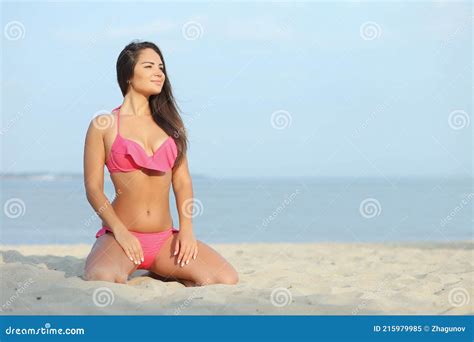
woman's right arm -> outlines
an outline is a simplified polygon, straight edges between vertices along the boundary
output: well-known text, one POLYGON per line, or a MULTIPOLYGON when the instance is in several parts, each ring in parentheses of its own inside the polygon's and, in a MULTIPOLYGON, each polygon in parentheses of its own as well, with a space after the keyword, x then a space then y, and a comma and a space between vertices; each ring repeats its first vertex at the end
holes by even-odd
POLYGON ((111 119, 98 116, 91 121, 87 131, 84 148, 84 182, 87 199, 96 213, 107 225, 113 232, 116 239, 124 250, 128 257, 137 264, 144 260, 141 246, 137 238, 128 231, 116 214, 111 204, 103 191, 104 187, 104 168, 105 158, 104 131, 103 127, 100 123, 111 119))

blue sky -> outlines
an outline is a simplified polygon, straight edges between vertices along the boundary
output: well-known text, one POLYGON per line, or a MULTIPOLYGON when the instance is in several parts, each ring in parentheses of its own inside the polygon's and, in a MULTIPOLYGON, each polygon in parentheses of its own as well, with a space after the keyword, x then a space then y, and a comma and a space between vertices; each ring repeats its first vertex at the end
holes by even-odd
POLYGON ((134 39, 153 41, 162 49, 176 97, 189 132, 190 144, 188 155, 191 173, 222 177, 312 177, 327 176, 388 177, 472 177, 472 5, 468 2, 392 2, 378 3, 356 2, 240 3, 102 2, 23 3, 2 2, 2 172, 82 172, 84 136, 91 118, 98 112, 115 108, 123 100, 115 78, 115 62, 122 48, 134 39))

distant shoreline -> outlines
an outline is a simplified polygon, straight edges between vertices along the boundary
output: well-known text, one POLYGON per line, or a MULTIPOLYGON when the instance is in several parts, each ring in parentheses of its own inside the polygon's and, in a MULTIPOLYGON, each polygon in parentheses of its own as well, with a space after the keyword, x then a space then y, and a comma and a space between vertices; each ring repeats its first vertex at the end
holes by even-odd
MULTIPOLYGON (((468 240, 431 241, 428 240, 420 241, 414 240, 412 241, 388 241, 384 242, 370 241, 354 241, 350 242, 338 241, 300 242, 242 242, 210 243, 210 245, 216 246, 227 247, 250 246, 248 247, 268 246, 275 245, 273 246, 293 245, 300 247, 309 247, 318 245, 325 246, 345 246, 365 248, 368 247, 375 248, 379 247, 384 248, 405 248, 428 249, 447 249, 470 250, 474 250, 474 240, 468 240)), ((27 244, 23 243, 15 244, 14 243, 4 244, 0 243, 0 251, 13 250, 20 250, 27 253, 33 249, 36 253, 52 253, 56 247, 60 251, 69 251, 80 250, 85 247, 91 247, 93 244, 81 243, 62 243, 54 244, 50 243, 40 244, 27 244)))
MULTIPOLYGON (((302 176, 274 177, 270 175, 265 177, 251 176, 253 177, 243 176, 239 177, 227 176, 215 176, 196 173, 192 173, 193 179, 200 180, 213 180, 217 179, 224 180, 247 181, 257 181, 261 182, 274 181, 303 181, 320 183, 345 181, 349 179, 357 179, 361 182, 376 183, 383 183, 387 182, 387 178, 383 177, 360 177, 356 175, 352 176, 302 176)), ((83 173, 65 172, 20 172, 16 173, 0 173, 0 179, 10 179, 33 180, 47 181, 81 179, 84 177, 83 173)), ((438 176, 398 176, 394 175, 389 177, 395 179, 398 183, 407 182, 429 182, 443 180, 444 182, 448 181, 455 182, 474 182, 474 177, 462 177, 446 176, 442 175, 438 176)))

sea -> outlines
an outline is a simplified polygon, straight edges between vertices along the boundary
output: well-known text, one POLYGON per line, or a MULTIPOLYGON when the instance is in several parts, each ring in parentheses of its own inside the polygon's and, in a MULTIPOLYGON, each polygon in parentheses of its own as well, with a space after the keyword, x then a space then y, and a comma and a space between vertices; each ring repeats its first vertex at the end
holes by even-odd
MULTIPOLYGON (((281 179, 257 178, 239 179, 198 176, 193 178, 194 204, 192 208, 193 227, 196 238, 206 243, 294 243, 327 242, 440 242, 471 241, 473 237, 473 206, 474 196, 472 179, 440 178, 400 178, 396 179, 376 178, 309 178, 281 179)), ((5 175, 1 176, 2 216, 0 235, 1 244, 58 244, 93 243, 101 222, 86 198, 82 174, 61 174, 5 175)), ((172 189, 169 196, 174 226, 180 228, 172 189)), ((113 185, 109 179, 105 184, 104 191, 110 201, 114 196, 113 185)))

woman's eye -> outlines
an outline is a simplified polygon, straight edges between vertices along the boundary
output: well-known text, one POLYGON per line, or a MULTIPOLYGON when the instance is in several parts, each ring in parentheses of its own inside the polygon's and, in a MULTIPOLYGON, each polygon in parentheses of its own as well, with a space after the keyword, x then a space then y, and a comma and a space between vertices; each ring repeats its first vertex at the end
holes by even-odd
MULTIPOLYGON (((145 68, 152 68, 152 66, 145 66, 145 68)), ((160 70, 164 72, 164 68, 160 68, 160 70)))

